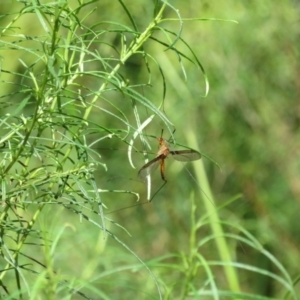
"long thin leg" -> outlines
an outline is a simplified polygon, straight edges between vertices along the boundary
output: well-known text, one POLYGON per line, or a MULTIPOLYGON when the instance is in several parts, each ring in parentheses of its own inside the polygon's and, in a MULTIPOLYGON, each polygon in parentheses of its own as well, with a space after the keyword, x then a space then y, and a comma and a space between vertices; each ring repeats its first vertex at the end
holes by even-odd
POLYGON ((158 193, 167 183, 167 182, 165 179, 164 182, 160 188, 155 192, 149 201, 150 203, 158 193))
POLYGON ((155 192, 149 201, 150 202, 151 202, 158 192, 167 184, 167 180, 165 178, 164 174, 165 168, 164 159, 161 159, 160 161, 160 165, 161 177, 164 182, 160 188, 155 192))
POLYGON ((169 139, 168 141, 171 143, 175 142, 174 141, 174 138, 173 137, 176 130, 176 128, 175 128, 172 133, 172 134, 169 139))
POLYGON ((113 211, 109 211, 105 213, 105 215, 114 213, 120 211, 130 208, 142 205, 147 204, 151 201, 153 197, 152 196, 151 200, 137 203, 129 206, 118 209, 113 211))

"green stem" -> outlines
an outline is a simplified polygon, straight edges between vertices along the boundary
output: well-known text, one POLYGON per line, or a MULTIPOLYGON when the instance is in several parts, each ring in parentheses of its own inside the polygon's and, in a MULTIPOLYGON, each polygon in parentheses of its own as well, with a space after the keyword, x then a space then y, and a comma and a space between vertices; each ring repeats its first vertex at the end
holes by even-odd
MULTIPOLYGON (((194 164, 196 177, 201 189, 200 194, 201 192, 203 202, 206 209, 210 224, 212 232, 216 236, 215 240, 221 261, 229 263, 224 266, 224 270, 227 281, 230 288, 233 292, 240 292, 238 277, 235 268, 229 264, 232 260, 229 247, 226 241, 221 223, 211 189, 210 188, 204 167, 203 161, 202 159, 194 164)), ((197 142, 194 133, 190 133, 187 137, 190 146, 197 148, 197 142)))

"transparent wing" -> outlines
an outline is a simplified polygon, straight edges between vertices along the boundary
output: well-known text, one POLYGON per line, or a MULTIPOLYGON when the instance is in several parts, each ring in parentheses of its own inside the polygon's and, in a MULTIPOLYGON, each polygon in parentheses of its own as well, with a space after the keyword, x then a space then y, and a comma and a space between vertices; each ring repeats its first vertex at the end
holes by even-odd
POLYGON ((193 150, 180 150, 178 151, 170 151, 170 152, 175 160, 182 161, 192 161, 197 160, 201 158, 201 154, 200 153, 193 150))
POLYGON ((143 180, 154 171, 156 170, 160 163, 160 156, 150 161, 141 168, 138 173, 138 177, 143 180))

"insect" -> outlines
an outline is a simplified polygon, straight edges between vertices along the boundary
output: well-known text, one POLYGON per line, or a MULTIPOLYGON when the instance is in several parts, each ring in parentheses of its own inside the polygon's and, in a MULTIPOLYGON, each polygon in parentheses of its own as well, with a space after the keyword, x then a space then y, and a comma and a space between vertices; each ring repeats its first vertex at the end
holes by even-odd
POLYGON ((171 154, 174 159, 180 161, 184 162, 197 160, 201 158, 201 154, 200 153, 190 149, 186 150, 182 150, 176 151, 170 150, 170 146, 169 146, 168 142, 161 137, 159 137, 158 140, 160 147, 158 152, 156 158, 155 158, 147 163, 140 169, 137 176, 143 180, 149 175, 160 165, 160 171, 162 180, 166 183, 167 181, 165 177, 165 159, 171 154))

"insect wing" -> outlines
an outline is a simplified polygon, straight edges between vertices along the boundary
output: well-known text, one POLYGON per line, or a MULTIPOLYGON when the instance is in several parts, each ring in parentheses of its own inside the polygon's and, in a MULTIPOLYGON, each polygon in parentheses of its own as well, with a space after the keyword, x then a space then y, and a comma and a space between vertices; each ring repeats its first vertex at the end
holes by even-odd
POLYGON ((201 158, 201 154, 193 150, 181 150, 177 151, 172 151, 170 152, 175 160, 180 161, 186 162, 187 161, 192 161, 197 160, 201 158))
POLYGON ((143 180, 145 180, 148 175, 149 175, 156 170, 160 163, 160 157, 156 157, 156 158, 150 161, 141 168, 138 173, 138 177, 143 180))

